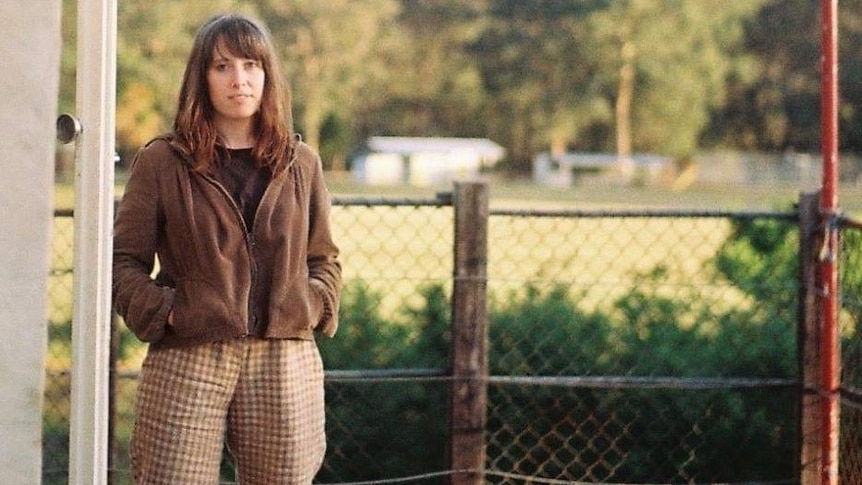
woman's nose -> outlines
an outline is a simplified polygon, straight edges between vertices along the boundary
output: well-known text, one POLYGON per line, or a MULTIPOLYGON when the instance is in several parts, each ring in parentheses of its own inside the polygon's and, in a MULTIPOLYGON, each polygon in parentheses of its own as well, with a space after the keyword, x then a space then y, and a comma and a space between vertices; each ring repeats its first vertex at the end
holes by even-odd
POLYGON ((244 85, 247 81, 247 76, 245 72, 241 69, 235 69, 232 76, 231 83, 231 87, 240 87, 244 85))

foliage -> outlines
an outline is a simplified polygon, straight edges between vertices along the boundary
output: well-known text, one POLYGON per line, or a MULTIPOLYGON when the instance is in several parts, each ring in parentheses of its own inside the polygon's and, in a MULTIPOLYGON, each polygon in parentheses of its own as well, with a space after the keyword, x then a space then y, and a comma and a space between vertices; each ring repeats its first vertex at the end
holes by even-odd
POLYGON ((841 350, 842 360, 845 364, 842 373, 842 384, 848 388, 858 390, 862 389, 862 371, 855 363, 862 362, 862 341, 859 337, 860 333, 860 321, 862 321, 862 271, 858 271, 862 264, 862 232, 857 228, 845 228, 841 233, 841 253, 842 257, 839 263, 839 286, 842 290, 840 321, 842 338, 842 346, 841 350))
MULTIPOLYGON (((329 459, 318 480, 333 481, 372 479, 381 476, 422 473, 428 470, 442 470, 445 466, 445 435, 439 431, 445 429, 446 411, 446 387, 441 383, 436 384, 407 380, 400 382, 379 382, 347 381, 328 384, 327 391, 330 404, 328 412, 329 459), (422 436, 423 446, 415 446, 416 436, 422 436)), ((448 359, 448 301, 442 287, 433 285, 420 289, 423 305, 416 307, 405 306, 402 310, 403 321, 387 321, 378 313, 381 296, 360 282, 345 287, 340 316, 339 338, 321 341, 320 348, 326 367, 331 370, 436 367, 444 366, 448 359)))
POLYGON ((617 137, 621 136, 619 125, 625 112, 635 128, 630 143, 640 151, 663 153, 680 157, 692 155, 698 149, 698 140, 712 110, 722 105, 724 85, 734 63, 745 57, 737 49, 744 36, 739 24, 754 13, 763 1, 710 3, 680 0, 657 2, 638 0, 609 1, 609 7, 595 12, 589 18, 592 37, 596 38, 600 55, 595 61, 608 80, 606 91, 617 100, 617 137), (615 74, 626 68, 626 64, 631 64, 634 86, 626 86, 624 76, 615 74), (626 90, 632 90, 629 107, 619 104, 626 90))
POLYGON ((590 375, 609 371, 615 357, 609 344, 611 329, 610 321, 606 316, 598 313, 586 313, 579 309, 574 297, 564 285, 555 286, 545 292, 533 284, 493 302, 490 309, 491 333, 489 356, 490 373, 494 374, 517 375, 590 375))
MULTIPOLYGON (((611 313, 583 313, 566 287, 556 286, 544 291, 531 285, 497 302, 492 312, 491 373, 509 375, 592 375, 690 378, 695 381, 715 377, 793 378, 796 374, 795 305, 787 306, 799 292, 774 291, 784 283, 796 281, 794 225, 779 221, 753 222, 740 221, 716 259, 716 284, 727 279, 756 303, 722 310, 694 290, 669 295, 662 290, 669 274, 661 265, 635 279, 632 288, 615 302, 611 313)), ((795 474, 796 407, 793 389, 753 390, 706 387, 702 390, 668 387, 630 389, 609 384, 596 389, 559 387, 551 390, 530 386, 489 389, 493 412, 488 431, 494 441, 505 443, 500 452, 507 455, 498 466, 521 466, 516 472, 570 480, 586 479, 617 482, 681 480, 693 482, 784 479, 795 474), (565 458, 556 456, 551 443, 565 436, 565 458), (519 436, 509 436, 509 430, 530 430, 519 436), (547 463, 539 470, 531 464, 547 463), (777 392, 784 398, 771 399, 777 392)))
POLYGON ((862 0, 844 0, 840 3, 839 20, 839 82, 840 88, 839 137, 843 149, 858 151, 862 148, 862 105, 859 101, 862 97, 862 58, 859 54, 862 43, 862 0))
POLYGON ((401 0, 399 13, 396 19, 401 35, 399 49, 384 68, 389 75, 385 92, 376 99, 366 99, 365 107, 377 115, 357 117, 357 134, 362 137, 373 135, 442 136, 487 136, 487 118, 484 112, 485 95, 475 57, 466 47, 478 36, 486 21, 483 16, 486 1, 469 0, 401 0))
POLYGON ((382 298, 379 294, 375 293, 366 285, 360 282, 353 285, 346 285, 343 292, 339 317, 340 323, 338 338, 321 342, 321 356, 329 369, 373 369, 386 367, 394 360, 393 349, 397 351, 403 348, 396 343, 405 341, 406 331, 402 326, 392 325, 380 316, 377 309, 382 298), (393 347, 381 346, 379 342, 393 342, 393 347))
MULTIPOLYGON (((507 147, 511 168, 526 171, 534 154, 546 150, 608 151, 628 146, 635 152, 651 152, 684 157, 707 145, 749 149, 816 151, 819 147, 819 15, 811 0, 760 0, 744 2, 609 0, 546 1, 386 0, 281 1, 275 0, 219 0, 215 2, 174 1, 157 3, 119 2, 117 143, 124 160, 145 140, 170 126, 181 73, 194 30, 212 13, 233 9, 262 17, 272 31, 293 89, 297 128, 311 144, 322 149, 331 168, 344 168, 349 155, 368 135, 488 136, 507 147)), ((862 0, 848 0, 840 5, 841 91, 841 148, 862 151, 862 86, 859 82, 862 0)), ((64 0, 61 110, 74 110, 75 2, 64 0)))
POLYGON ((714 368, 710 359, 703 358, 705 353, 709 353, 712 322, 707 311, 703 306, 706 302, 691 292, 671 296, 660 294, 659 289, 668 276, 666 268, 659 267, 645 275, 641 275, 626 295, 618 299, 615 304, 618 331, 614 343, 618 354, 617 365, 620 370, 632 375, 695 377, 722 375, 722 370, 714 368))
POLYGON ((798 261, 799 255, 798 232, 794 226, 784 221, 765 219, 743 219, 734 221, 731 235, 723 246, 715 261, 716 266, 732 283, 761 304, 766 315, 782 314, 781 309, 795 308, 798 300, 798 261), (795 286, 788 287, 786 292, 775 292, 775 282, 797 282, 795 286))
MULTIPOLYGON (((668 271, 660 266, 636 278, 631 289, 615 301, 612 312, 582 310, 569 288, 562 284, 544 288, 531 284, 505 295, 492 295, 489 363, 492 375, 539 376, 629 376, 690 378, 733 377, 793 378, 795 374, 795 313, 786 308, 797 292, 773 291, 780 282, 794 281, 796 243, 792 224, 782 221, 741 221, 736 226, 715 261, 714 278, 734 285, 758 304, 720 310, 694 290, 669 296, 662 290, 668 271)), ((674 387, 647 389, 491 385, 489 391, 491 410, 488 427, 490 457, 497 469, 574 480, 584 478, 628 482, 674 479, 693 481, 771 479, 793 476, 796 434, 794 390, 706 388, 702 391, 674 387)), ((424 305, 404 309, 398 322, 385 322, 375 313, 380 297, 361 284, 349 289, 342 317, 345 332, 329 351, 344 365, 374 354, 374 365, 422 367, 445 364, 448 301, 442 286, 423 287, 424 305)), ((422 405, 429 388, 407 384, 370 395, 350 383, 339 385, 338 398, 376 404, 358 416, 347 410, 332 409, 337 423, 348 423, 357 442, 372 443, 360 451, 358 443, 332 443, 339 457, 364 453, 377 461, 370 449, 381 451, 405 440, 393 427, 426 437, 439 436, 442 415, 422 405), (409 419, 423 413, 430 421, 409 419), (394 416, 397 424, 382 424, 394 416)), ((366 479, 408 472, 420 457, 397 459, 384 452, 388 468, 351 470, 347 458, 343 469, 327 471, 335 478, 366 479)), ((433 401, 444 407, 445 389, 437 389, 433 401)), ((435 441, 432 449, 441 450, 444 443, 435 441)), ((434 469, 435 462, 415 470, 434 469)))
POLYGON ((612 116, 604 96, 603 73, 596 69, 590 57, 595 51, 594 40, 590 38, 585 21, 586 15, 596 8, 596 2, 521 2, 517 0, 495 1, 489 10, 487 26, 471 47, 482 73, 483 82, 491 100, 490 117, 507 121, 492 125, 492 139, 506 140, 512 156, 525 164, 537 150, 550 146, 566 148, 571 142, 592 148, 606 148, 584 139, 583 134, 594 125, 610 120, 612 116))
POLYGON ((385 89, 390 73, 385 64, 394 57, 403 43, 398 30, 398 24, 393 21, 399 6, 397 0, 331 0, 324 2, 313 0, 296 0, 289 2, 278 0, 257 0, 252 2, 273 33, 281 53, 287 75, 293 86, 295 104, 298 112, 297 125, 306 140, 314 147, 321 147, 321 131, 329 118, 351 120, 369 98, 376 99, 385 89))

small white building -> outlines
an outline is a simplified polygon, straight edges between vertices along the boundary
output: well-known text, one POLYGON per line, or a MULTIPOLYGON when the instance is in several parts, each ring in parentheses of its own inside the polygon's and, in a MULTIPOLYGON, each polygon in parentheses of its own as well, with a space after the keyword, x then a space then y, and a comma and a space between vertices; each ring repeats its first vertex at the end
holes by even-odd
POLYGON ((388 185, 405 183, 410 185, 427 186, 446 184, 456 179, 476 177, 484 170, 493 167, 504 157, 505 149, 489 139, 471 138, 402 137, 374 136, 368 139, 362 153, 351 160, 350 172, 356 181, 373 185, 388 185))
POLYGON ((600 180, 621 183, 628 183, 635 179, 648 183, 654 183, 658 181, 661 175, 672 163, 672 158, 655 155, 636 154, 622 161, 615 153, 590 153, 574 152, 556 156, 544 152, 539 154, 534 158, 532 166, 533 181, 541 185, 566 187, 573 185, 578 178, 600 180))

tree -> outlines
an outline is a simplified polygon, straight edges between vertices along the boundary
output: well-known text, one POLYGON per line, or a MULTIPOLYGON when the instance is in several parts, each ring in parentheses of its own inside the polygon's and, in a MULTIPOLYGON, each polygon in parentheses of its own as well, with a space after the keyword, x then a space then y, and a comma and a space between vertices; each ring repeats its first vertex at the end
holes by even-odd
POLYGON ((472 49, 482 73, 484 85, 491 100, 489 131, 494 138, 505 140, 517 169, 527 171, 534 152, 550 145, 556 152, 563 151, 568 144, 590 145, 589 141, 580 138, 595 124, 611 120, 610 109, 601 93, 601 85, 589 57, 594 47, 584 21, 587 15, 601 5, 599 1, 568 2, 503 0, 494 3, 489 10, 489 19, 480 38, 473 44, 472 49))
POLYGON ((721 137, 716 141, 745 149, 765 149, 782 150, 789 147, 803 150, 819 147, 819 51, 820 47, 819 20, 816 3, 810 0, 769 0, 746 27, 746 51, 757 58, 755 76, 731 78, 727 86, 730 94, 726 107, 716 113, 713 132, 721 137))
POLYGON ((701 133, 707 125, 711 111, 723 103, 725 81, 734 68, 734 60, 739 54, 743 21, 756 13, 762 1, 717 3, 686 0, 672 0, 661 2, 646 0, 610 0, 605 8, 596 11, 589 18, 591 36, 598 47, 592 60, 607 82, 614 82, 605 89, 612 94, 615 110, 616 149, 621 160, 628 158, 634 150, 651 151, 682 157, 689 156, 696 151, 701 133))
POLYGON ((486 119, 483 112, 485 99, 480 72, 468 47, 481 32, 487 2, 471 0, 400 0, 402 8, 398 20, 405 38, 398 55, 392 59, 394 76, 388 84, 387 96, 377 108, 382 115, 368 119, 362 129, 364 133, 422 136, 486 136, 486 119))
MULTIPOLYGON (((293 86, 294 102, 298 113, 297 124, 305 139, 312 146, 319 149, 321 145, 321 133, 329 117, 349 121, 364 98, 380 96, 388 76, 387 61, 399 42, 397 24, 393 23, 398 10, 397 0, 332 0, 324 2, 313 0, 298 0, 287 2, 276 0, 258 0, 256 4, 274 35, 284 63, 286 73, 293 86)), ((343 158, 334 161, 338 168, 343 168, 343 158)))
MULTIPOLYGON (((726 86, 730 94, 725 106, 715 113, 706 143, 751 150, 783 150, 789 148, 801 151, 816 152, 820 150, 820 90, 821 18, 817 2, 809 0, 770 0, 746 26, 745 52, 757 61, 750 64, 749 74, 732 77, 726 86)), ((839 143, 842 150, 862 152, 862 132, 858 128, 862 122, 862 55, 862 0, 843 0, 839 4, 838 32, 839 54, 839 143)))
POLYGON ((840 129, 840 144, 842 149, 862 153, 862 96, 862 0, 844 0, 840 3, 839 14, 839 60, 841 64, 839 68, 840 80, 841 106, 839 123, 840 129))
POLYGON ((616 150, 623 161, 635 151, 652 151, 681 157, 693 154, 713 109, 722 106, 725 80, 735 67, 743 37, 742 21, 754 15, 762 1, 715 4, 691 0, 652 1, 648 0, 603 0, 568 2, 523 2, 508 0, 494 3, 490 11, 491 21, 474 47, 499 124, 493 125, 498 137, 508 141, 523 169, 534 152, 548 146, 557 154, 572 145, 587 150, 616 150))
MULTIPOLYGON (((650 151, 683 157, 706 145, 745 149, 816 151, 819 147, 819 13, 813 0, 756 0, 745 2, 618 0, 333 0, 321 3, 310 0, 218 0, 211 2, 171 0, 155 6, 142 2, 118 3, 117 145, 125 159, 144 142, 170 126, 182 71, 195 30, 214 12, 236 10, 262 17, 272 32, 289 81, 293 83, 297 130, 319 150, 327 164, 340 169, 356 140, 375 134, 466 136, 490 137, 507 147, 511 168, 526 172, 536 152, 547 150, 617 151, 622 159, 635 152, 650 151)), ((862 150, 862 87, 861 83, 862 0, 845 0, 839 8, 840 84, 840 143, 842 150, 862 150)), ((75 2, 64 0, 64 43, 60 105, 62 111, 74 111, 75 2)))

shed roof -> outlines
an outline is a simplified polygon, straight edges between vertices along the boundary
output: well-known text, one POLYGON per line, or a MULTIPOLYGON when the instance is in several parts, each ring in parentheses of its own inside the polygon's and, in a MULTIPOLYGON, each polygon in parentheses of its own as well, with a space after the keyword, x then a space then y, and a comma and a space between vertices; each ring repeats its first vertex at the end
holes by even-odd
POLYGON ((373 136, 368 139, 367 146, 370 151, 376 152, 395 153, 403 155, 408 155, 418 153, 443 153, 465 151, 477 153, 487 158, 500 159, 504 154, 504 148, 491 140, 483 138, 426 137, 373 136))

